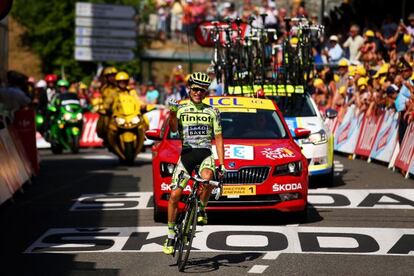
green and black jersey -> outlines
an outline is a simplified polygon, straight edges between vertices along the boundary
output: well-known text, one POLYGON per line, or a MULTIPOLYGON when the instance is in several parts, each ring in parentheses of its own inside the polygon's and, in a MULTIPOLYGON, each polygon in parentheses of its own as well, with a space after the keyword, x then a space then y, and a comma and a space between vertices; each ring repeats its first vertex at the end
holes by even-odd
POLYGON ((187 147, 192 148, 206 148, 211 149, 211 141, 214 135, 221 134, 222 131, 219 111, 211 106, 203 103, 196 104, 190 101, 180 106, 177 112, 178 128, 183 145, 183 148, 187 147))

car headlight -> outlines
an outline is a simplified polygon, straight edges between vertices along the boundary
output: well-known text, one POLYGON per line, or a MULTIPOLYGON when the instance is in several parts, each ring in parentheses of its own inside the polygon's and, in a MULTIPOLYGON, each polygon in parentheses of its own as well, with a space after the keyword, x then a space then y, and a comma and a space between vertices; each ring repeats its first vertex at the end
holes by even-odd
POLYGON ((172 163, 162 162, 160 165, 161 176, 164 177, 172 176, 173 173, 176 165, 172 163))
POLYGON ((292 175, 297 176, 301 175, 302 171, 302 162, 300 161, 295 161, 297 162, 292 162, 281 165, 276 166, 274 172, 273 171, 273 176, 292 175))
POLYGON ((125 119, 120 117, 116 117, 115 120, 115 121, 118 125, 122 125, 125 124, 126 120, 125 119))
POLYGON ((82 113, 78 113, 76 116, 77 120, 82 120, 83 116, 82 113))
POLYGON ((138 124, 140 122, 140 118, 137 116, 133 118, 132 117, 131 122, 133 124, 138 124))
POLYGON ((322 129, 321 130, 315 133, 313 133, 306 139, 302 139, 302 143, 311 143, 316 145, 318 144, 322 144, 327 142, 328 141, 328 137, 326 131, 322 129))
POLYGON ((72 117, 70 113, 65 113, 63 114, 63 118, 66 122, 67 121, 71 120, 72 117))

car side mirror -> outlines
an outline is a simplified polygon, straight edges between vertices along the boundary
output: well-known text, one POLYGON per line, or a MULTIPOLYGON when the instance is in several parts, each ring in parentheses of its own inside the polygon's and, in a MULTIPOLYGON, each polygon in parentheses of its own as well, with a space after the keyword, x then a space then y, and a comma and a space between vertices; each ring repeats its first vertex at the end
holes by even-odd
POLYGON ((325 113, 326 117, 330 119, 335 119, 333 118, 337 117, 338 113, 336 110, 332 109, 327 109, 325 113))
POLYGON ((146 138, 150 140, 154 140, 158 141, 162 140, 161 133, 161 129, 150 129, 145 132, 146 138))
POLYGON ((294 130, 295 136, 294 138, 299 139, 305 139, 309 137, 311 133, 311 131, 307 129, 303 128, 297 128, 294 130))

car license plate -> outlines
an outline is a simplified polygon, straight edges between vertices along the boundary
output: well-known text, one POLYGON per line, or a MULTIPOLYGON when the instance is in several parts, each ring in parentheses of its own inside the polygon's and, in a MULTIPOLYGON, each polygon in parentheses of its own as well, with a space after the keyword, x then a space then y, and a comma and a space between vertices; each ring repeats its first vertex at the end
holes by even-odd
POLYGON ((223 185, 223 190, 222 195, 225 196, 230 196, 249 195, 256 195, 256 186, 254 185, 223 185))

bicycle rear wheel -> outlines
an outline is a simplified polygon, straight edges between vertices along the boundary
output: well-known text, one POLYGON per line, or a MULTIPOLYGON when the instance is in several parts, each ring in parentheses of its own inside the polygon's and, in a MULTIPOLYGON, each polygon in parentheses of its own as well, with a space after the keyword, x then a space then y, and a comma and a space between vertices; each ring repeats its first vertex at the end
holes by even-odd
POLYGON ((177 263, 179 271, 183 271, 188 260, 192 246, 192 242, 195 235, 196 230, 197 212, 197 202, 195 199, 190 201, 183 221, 180 225, 180 231, 178 250, 177 263))

